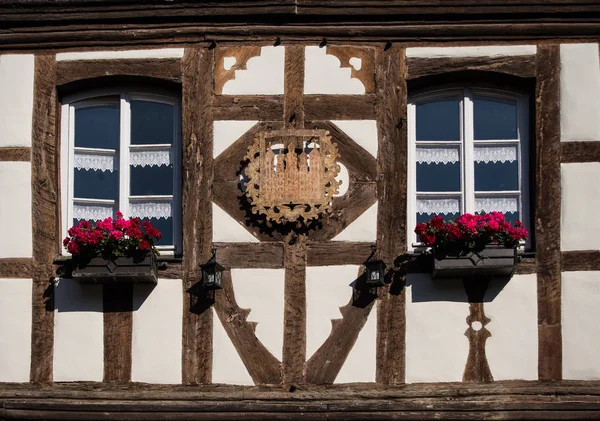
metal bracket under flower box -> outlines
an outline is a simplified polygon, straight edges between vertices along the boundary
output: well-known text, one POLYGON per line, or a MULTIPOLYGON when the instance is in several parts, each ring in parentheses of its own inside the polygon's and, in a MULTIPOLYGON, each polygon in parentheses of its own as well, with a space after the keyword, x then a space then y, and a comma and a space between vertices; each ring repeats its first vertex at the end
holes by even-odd
POLYGON ((157 284, 157 264, 156 257, 152 252, 141 258, 136 258, 121 256, 108 260, 98 256, 83 264, 73 261, 72 277, 79 283, 84 284, 90 283, 95 284, 120 283, 144 283, 157 284))
POLYGON ((434 254, 434 264, 432 278, 461 278, 484 277, 505 277, 510 278, 513 274, 516 268, 517 260, 517 253, 516 248, 507 248, 503 246, 493 245, 488 245, 483 250, 460 255, 443 255, 438 252, 434 254))

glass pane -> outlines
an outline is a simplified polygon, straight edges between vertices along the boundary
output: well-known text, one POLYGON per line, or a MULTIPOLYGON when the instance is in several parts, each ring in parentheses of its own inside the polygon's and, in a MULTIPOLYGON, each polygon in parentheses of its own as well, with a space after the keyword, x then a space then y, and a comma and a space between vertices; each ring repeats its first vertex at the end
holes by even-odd
POLYGON ((173 230, 173 217, 167 218, 143 218, 142 221, 148 220, 152 223, 153 227, 161 231, 162 236, 161 239, 155 242, 155 246, 166 245, 174 245, 173 230))
POLYGON ((496 211, 504 214, 506 219, 510 222, 513 223, 520 218, 519 213, 519 197, 491 197, 487 196, 485 197, 475 197, 475 205, 476 213, 496 211))
POLYGON ((417 191, 424 192, 440 192, 461 191, 461 174, 460 147, 455 147, 417 147, 416 151, 417 169, 417 191))
POLYGON ((474 104, 474 132, 475 140, 487 140, 514 139, 518 139, 517 128, 517 106, 515 101, 503 100, 502 99, 478 97, 473 98, 474 104))
POLYGON ((75 138, 74 143, 75 147, 97 148, 119 150, 119 138, 120 112, 118 104, 107 104, 88 107, 75 108, 75 138))
POLYGON ((130 186, 130 194, 134 196, 151 195, 173 195, 173 165, 167 166, 131 166, 130 177, 131 175, 130 186))
POLYGON ((432 101, 420 103, 416 105, 416 140, 421 141, 433 141, 440 140, 455 141, 460 140, 460 103, 459 99, 440 99, 432 101))
POLYGON ((519 184, 518 176, 519 172, 519 167, 517 151, 517 145, 512 146, 475 146, 474 152, 475 158, 475 162, 474 166, 475 172, 475 191, 496 191, 519 190, 519 184))
POLYGON ((119 194, 119 171, 102 171, 96 170, 74 169, 74 196, 77 198, 104 199, 118 200, 119 194))
POLYGON ((173 105, 155 102, 145 101, 137 101, 133 100, 131 104, 131 144, 171 144, 173 141, 174 109, 173 105))

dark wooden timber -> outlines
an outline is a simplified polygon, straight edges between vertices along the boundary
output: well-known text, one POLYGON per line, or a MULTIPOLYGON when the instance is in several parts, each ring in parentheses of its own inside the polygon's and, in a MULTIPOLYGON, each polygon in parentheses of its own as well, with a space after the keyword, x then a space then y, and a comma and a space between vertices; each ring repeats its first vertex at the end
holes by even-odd
POLYGON ((212 152, 213 148, 213 126, 211 114, 212 85, 213 81, 213 51, 201 48, 187 48, 183 57, 182 111, 183 193, 183 307, 183 324, 182 379, 184 384, 210 383, 212 371, 212 311, 208 308, 198 304, 199 298, 188 292, 193 285, 200 281, 201 273, 199 265, 208 261, 210 257, 212 244, 212 220, 211 191, 213 168, 212 152))
POLYGON ((255 335, 256 323, 247 321, 250 310, 240 308, 236 302, 230 269, 223 272, 222 289, 215 294, 215 303, 214 308, 219 319, 253 380, 257 384, 279 384, 281 380, 280 362, 271 354, 255 335))
POLYGON ((350 120, 357 119, 359 120, 375 118, 375 104, 376 98, 374 94, 358 95, 318 95, 305 95, 304 100, 306 120, 350 120))
POLYGON ((283 113, 283 96, 279 95, 270 96, 264 95, 245 95, 241 96, 229 95, 218 95, 214 97, 213 108, 213 116, 215 120, 250 120, 269 121, 280 120, 283 113))
POLYGON ((133 314, 132 310, 133 300, 133 284, 103 284, 104 338, 104 382, 127 382, 131 380, 132 349, 133 314))
POLYGON ((0 278, 32 278, 33 274, 33 258, 0 258, 0 278))
POLYGON ((600 142, 592 141, 576 141, 572 142, 561 142, 560 146, 561 162, 564 163, 575 163, 596 162, 600 162, 600 142))
POLYGON ((405 379, 405 294, 402 277, 395 270, 391 269, 395 258, 406 251, 407 151, 407 97, 405 49, 393 46, 385 51, 381 49, 376 52, 376 81, 378 133, 378 167, 379 181, 377 187, 378 208, 377 225, 377 256, 386 262, 389 271, 386 276, 389 282, 383 289, 378 311, 376 367, 376 382, 386 384, 396 384, 403 383, 405 379))
POLYGON ((323 242, 309 241, 307 252, 307 266, 352 265, 362 265, 371 254, 371 247, 373 243, 365 242, 323 242))
POLYGON ((35 383, 50 383, 53 379, 54 307, 53 298, 53 260, 58 251, 58 202, 57 165, 56 114, 57 103, 56 94, 56 63, 54 55, 37 55, 35 59, 34 102, 33 109, 31 161, 32 179, 33 281, 32 310, 32 331, 30 380, 35 383))
POLYGON ((26 162, 31 161, 31 147, 4 147, 0 149, 0 161, 17 161, 26 162))
POLYGON ((600 251, 594 250, 590 250, 588 251, 563 251, 561 254, 561 271, 600 271, 600 251))
POLYGON ((491 319, 485 315, 484 306, 484 296, 490 282, 490 278, 471 278, 463 280, 464 286, 469 302, 469 314, 466 319, 467 327, 465 334, 469 341, 469 352, 463 376, 463 381, 468 382, 492 382, 493 378, 487 359, 485 346, 487 341, 492 335, 486 326, 490 323, 491 319), (479 322, 482 326, 478 329, 474 326, 474 322, 479 322))
POLYGON ((136 76, 149 77, 163 79, 174 82, 181 82, 181 60, 176 58, 168 58, 166 59, 121 59, 91 60, 61 61, 57 63, 57 84, 62 85, 76 81, 87 79, 109 76, 136 76))
POLYGON ((560 49, 558 45, 539 45, 537 53, 536 122, 537 133, 536 154, 536 221, 535 232, 537 256, 538 326, 539 347, 538 354, 538 372, 540 380, 557 380, 562 378, 561 292, 560 212, 561 207, 560 162, 561 143, 560 138, 560 49))
POLYGON ((268 268, 279 269, 283 267, 283 244, 279 242, 274 243, 261 242, 263 243, 213 243, 217 250, 218 262, 226 268, 268 268))
POLYGON ((407 58, 408 72, 408 79, 415 79, 420 77, 453 72, 472 70, 487 71, 512 75, 525 78, 535 77, 536 71, 536 65, 535 56, 530 56, 483 57, 447 57, 425 58, 407 58))
MULTIPOLYGON (((283 253, 283 261, 285 270, 284 289, 284 332, 282 356, 282 381, 284 385, 297 385, 305 383, 306 340, 306 262, 307 258, 306 235, 292 232, 285 239, 283 253)), ((285 51, 284 96, 284 110, 283 117, 285 127, 303 129, 305 121, 304 96, 304 81, 305 51, 303 46, 288 46, 285 51)))

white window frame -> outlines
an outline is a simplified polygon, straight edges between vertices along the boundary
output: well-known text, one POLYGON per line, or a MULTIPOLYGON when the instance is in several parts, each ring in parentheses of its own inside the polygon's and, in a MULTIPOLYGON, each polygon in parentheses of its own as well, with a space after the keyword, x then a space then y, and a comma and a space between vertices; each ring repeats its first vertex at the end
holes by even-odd
MULTIPOLYGON (((408 119, 407 212, 407 240, 408 250, 413 251, 423 245, 417 241, 414 231, 416 224, 417 201, 416 178, 416 151, 417 147, 416 134, 416 103, 443 98, 458 98, 460 105, 460 140, 455 142, 445 141, 420 141, 419 145, 424 144, 434 146, 459 146, 461 161, 460 192, 430 192, 431 196, 448 195, 460 196, 462 205, 461 213, 475 213, 474 149, 477 144, 498 145, 518 145, 517 159, 519 163, 518 171, 519 191, 492 191, 488 192, 478 191, 477 196, 495 195, 519 196, 519 213, 524 224, 531 232, 529 194, 529 139, 530 135, 529 104, 529 95, 515 91, 482 87, 474 85, 453 85, 425 91, 409 96, 407 114, 408 119), (474 141, 473 97, 477 95, 507 100, 515 101, 517 106, 517 131, 518 139, 474 141)), ((531 238, 523 245, 530 248, 531 238)), ((419 195, 427 195, 427 193, 419 193, 419 195)))
MULTIPOLYGON (((119 209, 128 219, 131 202, 156 201, 172 201, 173 233, 174 244, 156 246, 162 255, 172 256, 181 254, 182 250, 181 150, 181 104, 179 99, 170 92, 159 89, 148 90, 129 87, 95 90, 65 97, 62 102, 61 113, 61 201, 62 239, 73 222, 73 208, 74 202, 114 206, 114 200, 94 199, 82 199, 74 198, 74 160, 75 108, 86 107, 103 104, 118 103, 120 112, 119 155, 119 209), (154 195, 130 196, 130 170, 129 153, 131 149, 147 150, 156 148, 163 149, 167 147, 171 148, 173 159, 173 195, 154 195), (135 100, 157 102, 174 106, 173 144, 131 145, 131 113, 130 102, 135 100)), ((69 255, 62 247, 63 254, 69 255)))

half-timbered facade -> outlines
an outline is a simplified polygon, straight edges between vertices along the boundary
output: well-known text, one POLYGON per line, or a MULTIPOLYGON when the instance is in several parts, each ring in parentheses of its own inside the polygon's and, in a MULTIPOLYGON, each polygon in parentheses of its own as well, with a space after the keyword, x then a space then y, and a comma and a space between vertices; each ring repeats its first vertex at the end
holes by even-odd
POLYGON ((0 419, 597 419, 600 415, 599 273, 600 269, 600 225, 596 218, 600 199, 600 5, 593 1, 328 1, 294 0, 231 2, 59 0, 0 0, 0 419), (413 232, 415 224, 435 215, 449 216, 495 210, 524 223, 531 236, 520 248, 516 273, 510 278, 435 280, 413 232), (163 231, 157 284, 82 284, 64 275, 70 258, 61 242, 73 222, 114 216, 116 211, 150 220, 163 231), (274 223, 279 214, 257 207, 251 192, 268 190, 270 201, 280 190, 318 204, 313 215, 292 206, 285 223, 274 223), (384 287, 359 288, 373 246, 387 266, 384 287), (212 248, 224 270, 221 290, 201 289, 201 265, 210 260, 212 248), (282 166, 288 140, 304 137, 297 174, 282 166), (329 175, 327 203, 308 188, 329 175), (329 149, 334 159, 319 176, 314 169, 329 149), (254 163, 256 146, 271 142, 268 156, 254 163))

